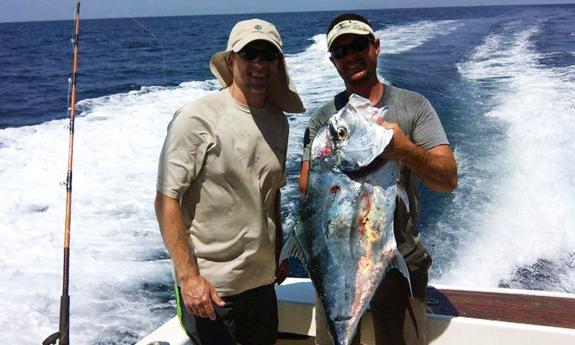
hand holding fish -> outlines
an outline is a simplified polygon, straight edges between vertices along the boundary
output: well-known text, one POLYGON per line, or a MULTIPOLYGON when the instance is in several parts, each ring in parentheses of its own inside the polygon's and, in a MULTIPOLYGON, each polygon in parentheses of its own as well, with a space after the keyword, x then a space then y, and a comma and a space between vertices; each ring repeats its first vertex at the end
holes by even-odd
POLYGON ((393 135, 391 140, 386 147, 384 151, 380 156, 380 158, 391 160, 397 160, 402 161, 408 152, 417 146, 412 142, 409 139, 402 131, 398 124, 380 119, 377 124, 387 129, 393 130, 393 135))
POLYGON ((209 318, 214 321, 216 317, 213 307, 212 302, 221 307, 225 305, 225 303, 210 283, 205 278, 200 275, 194 275, 180 282, 181 286, 181 292, 184 303, 186 307, 193 315, 205 318, 209 318))
POLYGON ((415 144, 407 137, 396 123, 388 122, 382 119, 375 122, 387 129, 393 130, 393 137, 384 151, 380 156, 380 158, 400 161, 415 173, 427 187, 433 190, 443 192, 450 192, 454 190, 457 184, 457 167, 450 145, 439 145, 428 150, 423 150, 415 144))

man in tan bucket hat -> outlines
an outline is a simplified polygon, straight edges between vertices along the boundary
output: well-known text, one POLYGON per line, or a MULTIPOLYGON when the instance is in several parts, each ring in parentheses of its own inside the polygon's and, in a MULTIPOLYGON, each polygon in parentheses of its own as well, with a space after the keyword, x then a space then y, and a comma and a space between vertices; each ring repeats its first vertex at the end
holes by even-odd
POLYGON ((220 91, 193 101, 178 110, 170 124, 159 162, 155 208, 162 235, 174 266, 178 312, 182 325, 194 345, 269 345, 275 343, 278 323, 274 283, 281 283, 287 274, 287 262, 278 263, 282 237, 280 214, 280 189, 286 182, 285 162, 289 127, 284 112, 303 112, 304 108, 286 68, 280 35, 273 24, 259 19, 238 22, 232 29, 226 50, 214 54, 209 67, 223 87, 220 91))

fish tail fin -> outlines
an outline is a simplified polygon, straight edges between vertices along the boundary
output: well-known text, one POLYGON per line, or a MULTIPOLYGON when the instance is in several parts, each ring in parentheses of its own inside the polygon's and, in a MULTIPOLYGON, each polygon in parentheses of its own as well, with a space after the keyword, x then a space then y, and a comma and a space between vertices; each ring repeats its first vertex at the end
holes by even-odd
POLYGON ((411 284, 409 272, 407 265, 403 257, 400 252, 396 250, 391 262, 392 267, 394 267, 398 269, 403 276, 407 279, 409 287, 409 289, 411 297, 413 297, 412 287, 411 284))

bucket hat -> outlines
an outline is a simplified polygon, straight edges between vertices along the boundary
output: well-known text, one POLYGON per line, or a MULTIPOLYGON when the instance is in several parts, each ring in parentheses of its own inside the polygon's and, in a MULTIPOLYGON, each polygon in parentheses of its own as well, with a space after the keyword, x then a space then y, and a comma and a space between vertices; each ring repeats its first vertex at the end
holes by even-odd
POLYGON ((226 61, 232 52, 238 52, 251 42, 258 40, 263 40, 269 42, 275 46, 281 54, 281 67, 284 73, 280 73, 279 79, 271 85, 269 93, 269 100, 285 112, 294 113, 300 113, 305 111, 303 104, 297 92, 296 88, 289 75, 283 54, 281 38, 278 31, 274 25, 266 21, 259 19, 251 19, 238 22, 231 30, 226 50, 214 54, 211 59, 210 64, 210 70, 218 80, 223 87, 227 87, 231 85, 233 80, 232 72, 228 68, 226 61))

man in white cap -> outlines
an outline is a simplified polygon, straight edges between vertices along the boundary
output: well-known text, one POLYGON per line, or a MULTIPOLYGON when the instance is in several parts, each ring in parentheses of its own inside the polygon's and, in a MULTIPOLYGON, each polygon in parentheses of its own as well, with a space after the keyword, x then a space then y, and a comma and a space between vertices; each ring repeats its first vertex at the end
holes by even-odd
POLYGON ((223 87, 220 91, 193 101, 177 111, 169 126, 159 163, 155 208, 162 235, 174 266, 178 312, 182 324, 194 345, 269 345, 275 343, 278 323, 274 282, 281 283, 287 274, 287 262, 277 263, 282 240, 280 213, 280 189, 286 182, 285 162, 289 127, 284 112, 297 113, 305 110, 288 74, 283 55, 281 38, 275 26, 263 20, 253 19, 239 22, 232 29, 226 50, 215 54, 211 59, 210 68, 223 87))
MULTIPOLYGON (((419 194, 416 187, 418 178, 430 189, 446 192, 453 191, 457 184, 457 166, 439 117, 427 99, 420 94, 381 83, 377 75, 377 60, 380 49, 380 43, 367 19, 356 14, 343 14, 332 21, 328 29, 327 42, 330 58, 344 82, 346 89, 320 108, 311 116, 308 129, 304 137, 304 154, 299 183, 302 196, 306 195, 310 158, 310 146, 319 128, 325 125, 330 116, 346 104, 350 95, 354 93, 370 100, 375 107, 387 107, 389 116, 382 125, 394 131, 393 139, 380 158, 398 160, 402 166, 400 183, 408 194, 410 209, 408 210, 402 202, 398 202, 394 217, 394 231, 398 246, 409 268, 413 296, 411 298, 407 281, 397 270, 390 271, 380 285, 370 304, 374 325, 376 345, 407 344, 426 344, 425 318, 426 314, 426 289, 431 258, 422 243, 421 236, 416 227, 419 214, 419 194)), ((325 345, 331 344, 331 338, 327 329, 324 312, 321 303, 316 303, 316 344, 325 345)), ((359 334, 354 339, 354 344, 359 344, 359 334)))

